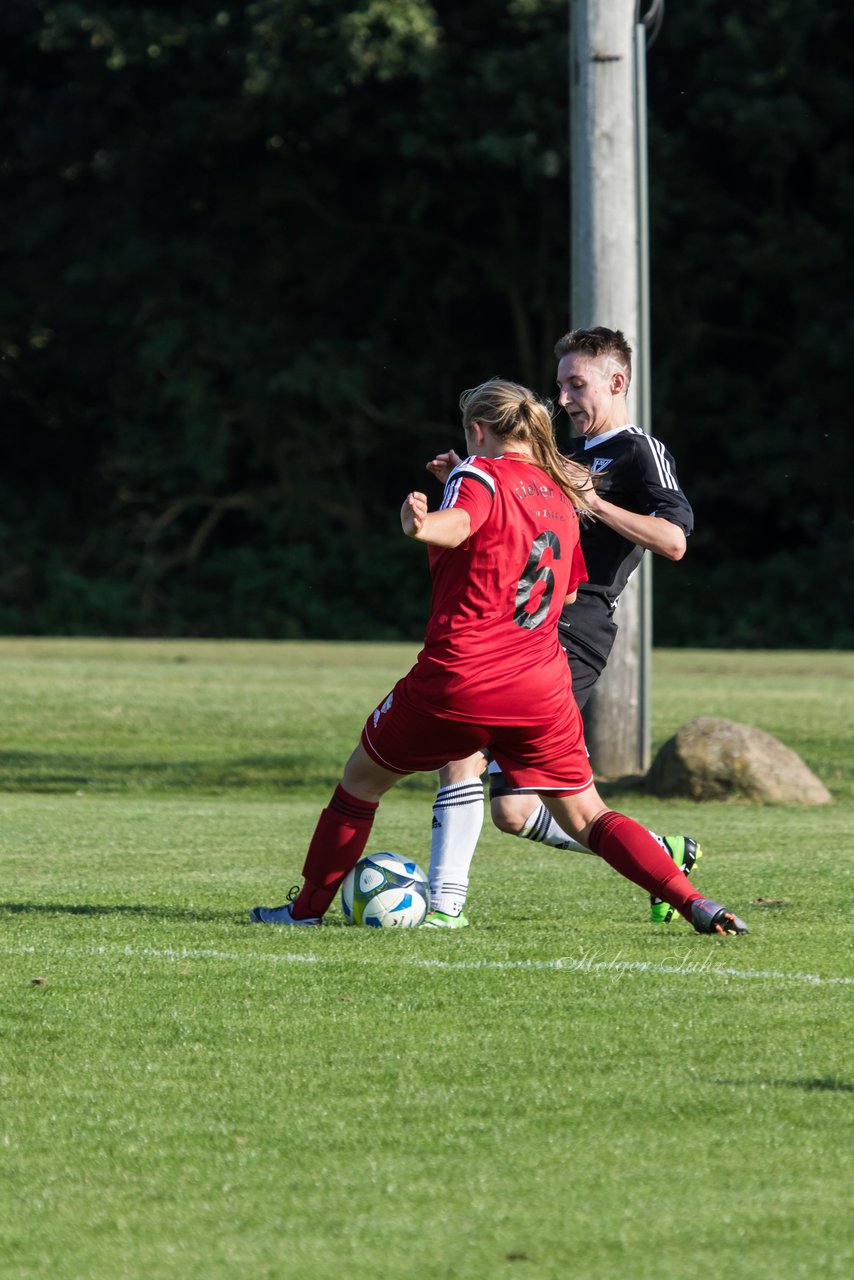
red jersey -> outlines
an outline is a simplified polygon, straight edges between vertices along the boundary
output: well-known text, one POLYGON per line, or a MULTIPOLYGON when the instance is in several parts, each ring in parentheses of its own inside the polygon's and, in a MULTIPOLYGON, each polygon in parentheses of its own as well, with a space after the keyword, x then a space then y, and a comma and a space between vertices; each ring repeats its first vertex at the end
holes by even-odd
POLYGON ((454 549, 430 547, 433 593, 431 614, 421 654, 403 683, 406 697, 417 707, 454 719, 497 725, 535 724, 551 720, 564 707, 569 677, 568 663, 557 637, 557 624, 566 596, 588 577, 579 545, 578 519, 571 502, 550 476, 529 459, 511 452, 495 459, 469 457, 451 472, 441 506, 466 509, 471 521, 470 538, 454 549))

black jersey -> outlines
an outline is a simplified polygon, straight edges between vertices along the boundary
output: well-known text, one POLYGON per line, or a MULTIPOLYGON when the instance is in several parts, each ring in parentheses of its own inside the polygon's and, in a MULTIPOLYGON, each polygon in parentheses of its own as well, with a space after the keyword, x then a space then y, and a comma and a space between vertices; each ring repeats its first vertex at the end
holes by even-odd
MULTIPOLYGON (((624 426, 590 440, 580 437, 571 439, 566 456, 589 466, 596 479, 598 494, 615 505, 635 513, 665 518, 680 527, 688 537, 693 528, 693 511, 679 485, 673 457, 661 442, 635 426, 624 426)), ((569 633, 607 660, 616 629, 610 621, 612 612, 629 578, 642 559, 644 549, 597 520, 582 520, 580 539, 589 579, 579 587, 578 603, 584 607, 565 606, 560 623, 561 642, 568 648, 569 633)))

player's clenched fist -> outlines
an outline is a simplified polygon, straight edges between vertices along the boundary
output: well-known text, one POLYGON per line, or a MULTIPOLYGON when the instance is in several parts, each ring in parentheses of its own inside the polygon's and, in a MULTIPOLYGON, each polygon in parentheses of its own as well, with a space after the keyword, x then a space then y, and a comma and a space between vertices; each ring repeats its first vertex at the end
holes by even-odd
POLYGON ((423 527, 428 513, 427 496, 419 492, 412 492, 405 499, 401 509, 401 522, 404 533, 410 537, 415 537, 423 527))

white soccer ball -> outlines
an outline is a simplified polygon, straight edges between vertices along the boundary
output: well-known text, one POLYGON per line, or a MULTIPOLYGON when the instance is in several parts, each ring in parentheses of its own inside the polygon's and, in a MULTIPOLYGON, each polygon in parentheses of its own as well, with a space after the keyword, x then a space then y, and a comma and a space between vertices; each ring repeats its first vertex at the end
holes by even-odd
POLYGON ((363 856, 345 878, 341 888, 341 903, 346 923, 381 928, 412 928, 421 925, 428 909, 429 894, 428 877, 414 861, 392 852, 379 852, 363 856))

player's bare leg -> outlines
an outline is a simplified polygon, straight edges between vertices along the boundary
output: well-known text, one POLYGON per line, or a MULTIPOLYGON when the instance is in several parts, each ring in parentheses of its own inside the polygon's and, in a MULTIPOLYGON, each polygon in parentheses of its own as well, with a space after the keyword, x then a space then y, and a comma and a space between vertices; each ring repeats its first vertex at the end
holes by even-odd
POLYGON ((737 934, 747 933, 747 925, 722 905, 703 897, 691 884, 687 877, 654 837, 637 822, 608 808, 592 784, 584 792, 560 798, 543 793, 543 802, 562 827, 567 830, 621 874, 655 896, 669 903, 687 919, 697 931, 704 933, 737 934))
POLYGON ((591 852, 587 847, 564 831, 535 793, 509 792, 492 797, 490 804, 492 821, 498 829, 507 834, 519 837, 560 849, 569 849, 585 853, 591 852))

